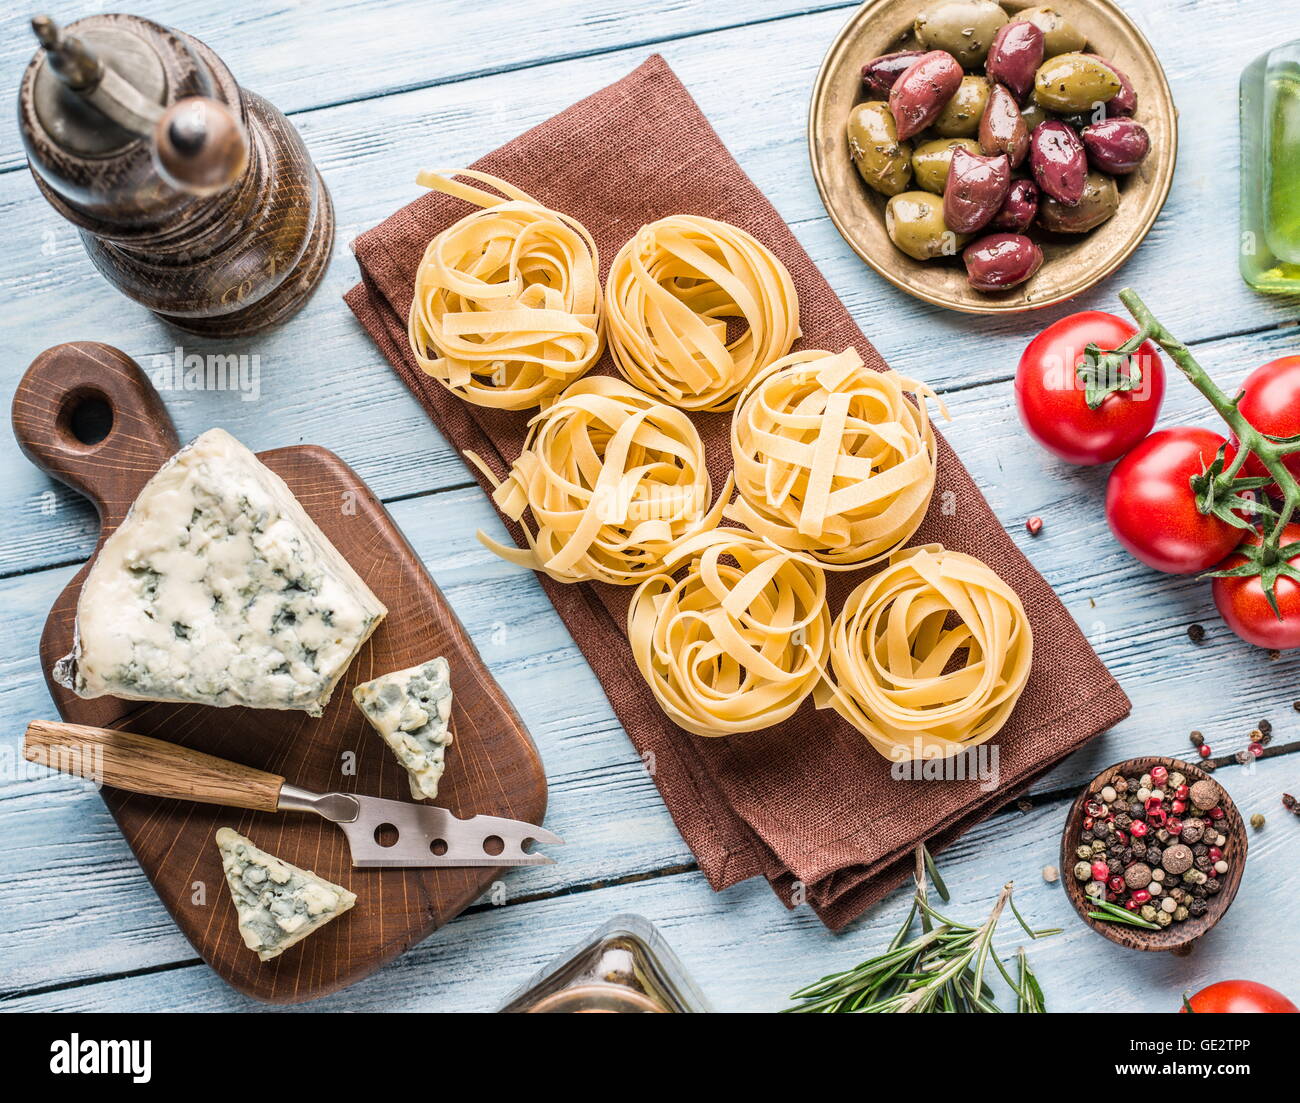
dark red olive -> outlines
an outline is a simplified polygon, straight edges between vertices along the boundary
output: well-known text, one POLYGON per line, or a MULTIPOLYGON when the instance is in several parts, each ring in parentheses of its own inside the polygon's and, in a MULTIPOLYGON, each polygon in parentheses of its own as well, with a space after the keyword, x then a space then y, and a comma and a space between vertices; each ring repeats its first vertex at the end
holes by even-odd
POLYGON ((959 88, 964 74, 961 66, 953 56, 945 51, 935 50, 921 55, 895 82, 889 94, 889 106, 895 120, 898 140, 906 141, 932 123, 959 88))
POLYGON ((1081 136, 1089 161, 1093 167, 1103 172, 1120 175, 1132 173, 1140 166, 1150 149, 1150 139, 1146 130, 1131 118, 1118 117, 1084 127, 1081 136))
POLYGON ((909 50, 891 53, 874 58, 862 67, 861 75, 864 84, 870 92, 882 97, 887 96, 898 78, 922 55, 921 51, 909 50))
POLYGON ((1032 180, 1025 179, 1013 180, 1002 206, 989 224, 988 228, 1022 234, 1032 223, 1038 211, 1039 203, 1039 190, 1032 180))
POLYGON ((1006 153, 1013 168, 1019 165, 1029 151, 1029 131, 1012 94, 1002 84, 995 84, 992 88, 978 130, 979 142, 982 152, 987 155, 1006 153))
POLYGON ((1010 185, 1011 174, 1009 161, 1006 155, 987 157, 971 153, 963 146, 956 146, 953 150, 944 193, 943 220, 948 229, 959 234, 975 232, 987 224, 1001 207, 1010 185))
POLYGON ((1042 249, 1027 237, 1019 234, 995 233, 983 237, 966 247, 963 254, 970 285, 976 290, 988 292, 1005 290, 1023 283, 1034 275, 1043 262, 1042 249))
POLYGON ((1043 192, 1067 206, 1076 206, 1083 195, 1087 173, 1087 159, 1084 147, 1077 133, 1065 123, 1058 120, 1050 119, 1039 124, 1031 134, 1030 163, 1034 179, 1043 192))
POLYGON ((1137 107, 1137 96, 1136 91, 1130 79, 1107 58, 1100 55, 1093 54, 1089 55, 1096 58, 1108 66, 1118 79, 1121 86, 1120 91, 1106 103, 1104 110, 1107 118, 1120 116, 1127 117, 1134 115, 1137 107))
POLYGON ((1010 22, 1001 27, 992 41, 986 63, 986 74, 990 80, 1006 85, 1014 94, 1018 102, 1024 102, 1033 88, 1036 73, 1044 58, 1045 38, 1041 29, 1031 22, 1010 22))

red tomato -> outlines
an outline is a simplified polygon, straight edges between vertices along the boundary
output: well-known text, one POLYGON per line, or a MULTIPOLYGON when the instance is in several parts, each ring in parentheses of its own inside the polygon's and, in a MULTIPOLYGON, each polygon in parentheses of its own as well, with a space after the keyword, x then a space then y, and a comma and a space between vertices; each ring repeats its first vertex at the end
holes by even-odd
POLYGON ((1235 549, 1246 533, 1215 516, 1200 513, 1190 481, 1213 461, 1219 447, 1225 443, 1225 437, 1204 428, 1182 427, 1158 431, 1141 442, 1116 465, 1108 479, 1105 508, 1108 522, 1117 540, 1140 561, 1160 571, 1179 575, 1209 570, 1235 549))
MULTIPOLYGON (((1265 364, 1250 374, 1242 384, 1243 395, 1238 408, 1255 429, 1269 436, 1284 437, 1300 435, 1300 356, 1287 356, 1265 364)), ((1285 456, 1284 464, 1296 478, 1300 479, 1300 452, 1285 456)), ((1268 471, 1254 455, 1247 458, 1245 467, 1250 474, 1264 476, 1268 471)))
POLYGON ((1141 382, 1134 390, 1114 392, 1105 397, 1096 410, 1089 408, 1076 368, 1090 342, 1105 350, 1115 349, 1134 335, 1137 329, 1119 317, 1101 311, 1085 311, 1060 319, 1032 340, 1021 356, 1015 382, 1015 392, 1022 422, 1037 441, 1060 458, 1073 464, 1092 465, 1108 462, 1124 454, 1152 430, 1165 392, 1164 368, 1152 342, 1145 342, 1131 360, 1141 371, 1141 382))
MULTIPOLYGON (((1277 577, 1274 590, 1282 619, 1275 615, 1266 598, 1260 576, 1214 578, 1212 585, 1213 598, 1220 615, 1234 633, 1244 640, 1259 647, 1274 650, 1282 650, 1300 647, 1300 582, 1284 575, 1277 577)), ((1283 547, 1300 541, 1300 523, 1292 523, 1284 530, 1281 542, 1283 547)), ((1243 555, 1233 554, 1220 565, 1221 570, 1242 565, 1246 560, 1243 555)), ((1258 546, 1263 542, 1260 533, 1247 533, 1245 543, 1258 546)), ((1287 560, 1300 570, 1300 553, 1287 560)))
MULTIPOLYGON (((1230 980, 1212 984, 1189 999, 1193 1013, 1300 1013, 1296 1005, 1276 990, 1254 981, 1230 980)), ((1185 1005, 1180 1010, 1180 1014, 1188 1011, 1185 1005)))

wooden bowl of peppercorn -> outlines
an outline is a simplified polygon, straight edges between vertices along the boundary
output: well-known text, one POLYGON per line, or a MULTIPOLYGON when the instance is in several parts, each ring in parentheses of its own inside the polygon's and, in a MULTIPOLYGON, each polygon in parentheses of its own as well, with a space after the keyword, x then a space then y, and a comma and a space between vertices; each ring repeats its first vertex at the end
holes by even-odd
POLYGON ((1067 896, 1086 924, 1116 944, 1145 951, 1183 951, 1212 928, 1227 911, 1239 888, 1247 853, 1247 835, 1240 813, 1224 788, 1199 766, 1173 758, 1150 756, 1127 760, 1103 770, 1084 790, 1071 806, 1062 839, 1061 873, 1067 896), (1092 917, 1099 861, 1106 865, 1105 900, 1156 923, 1163 912, 1171 917, 1157 930, 1092 917), (1182 786, 1169 784, 1182 774, 1182 786))

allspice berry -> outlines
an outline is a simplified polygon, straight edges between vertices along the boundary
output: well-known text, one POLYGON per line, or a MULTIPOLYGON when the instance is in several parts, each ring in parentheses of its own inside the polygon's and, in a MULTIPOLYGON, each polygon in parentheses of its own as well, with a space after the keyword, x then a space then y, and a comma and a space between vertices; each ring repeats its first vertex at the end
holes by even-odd
POLYGON ((1187 846, 1180 843, 1166 848, 1162 855, 1161 864, 1168 873, 1182 875, 1192 868, 1194 859, 1191 849, 1187 846))
POLYGON ((1153 875, 1151 868, 1144 863, 1136 862, 1129 866, 1124 872, 1125 883, 1131 889, 1143 889, 1152 883, 1153 875))
POLYGON ((1191 787, 1190 792, 1191 800, 1195 807, 1201 810, 1208 810, 1218 805, 1221 799, 1221 795, 1218 785, 1206 779, 1195 782, 1191 787))

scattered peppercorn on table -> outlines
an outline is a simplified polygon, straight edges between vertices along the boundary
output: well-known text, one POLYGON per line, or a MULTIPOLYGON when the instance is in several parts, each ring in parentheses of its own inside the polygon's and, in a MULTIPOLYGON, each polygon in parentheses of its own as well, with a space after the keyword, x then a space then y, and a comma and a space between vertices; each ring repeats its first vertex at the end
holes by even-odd
MULTIPOLYGON (((1118 310, 1117 290, 1132 285, 1206 365, 1254 365, 1299 350, 1293 302, 1256 296, 1237 277, 1236 171, 1238 75, 1279 33, 1264 0, 1227 5, 1183 0, 1126 0, 1163 62, 1184 124, 1174 189, 1153 232, 1121 272, 1069 306, 1002 319, 947 314, 896 291, 855 258, 826 217, 808 169, 804 111, 823 53, 854 5, 810 12, 803 0, 739 0, 734 4, 553 3, 545 19, 525 18, 522 0, 454 4, 435 21, 421 0, 362 0, 332 13, 328 38, 309 3, 233 23, 218 0, 144 1, 136 10, 209 41, 243 82, 283 108, 301 131, 333 194, 339 226, 331 267, 307 308, 280 328, 252 341, 186 340, 110 290, 90 265, 71 226, 57 218, 30 182, 12 113, 0 117, 0 203, 11 213, 0 269, 10 302, 0 321, 9 392, 30 360, 52 342, 89 336, 124 349, 157 381, 183 440, 217 424, 255 450, 308 441, 336 450, 382 498, 453 605, 536 740, 552 786, 546 825, 568 841, 557 864, 511 871, 479 905, 367 981, 310 1006, 338 1010, 493 1010, 537 968, 618 912, 638 912, 656 923, 717 1009, 778 1010, 808 981, 872 957, 891 939, 908 907, 904 889, 836 937, 804 906, 785 912, 759 881, 714 894, 700 874, 594 678, 532 574, 503 561, 475 539, 476 529, 508 541, 493 507, 339 300, 357 277, 348 241, 414 197, 420 168, 466 163, 631 70, 654 40, 746 171, 768 195, 892 367, 935 388, 954 416, 944 430, 1009 532, 1061 596, 1134 702, 1132 715, 936 858, 960 920, 982 920, 1006 881, 1030 925, 1065 929, 1028 949, 1049 1011, 1177 1011, 1182 994, 1226 978, 1253 978, 1300 996, 1300 922, 1286 918, 1300 888, 1300 819, 1283 805, 1283 792, 1300 793, 1300 652, 1275 655, 1243 644, 1217 619, 1207 587, 1154 574, 1111 539, 1101 509, 1106 469, 1070 470, 1028 440, 1016 417, 1010 380, 1023 347, 1042 327, 1074 309, 1118 310), (1067 810, 1082 786, 1109 764, 1148 753, 1208 762, 1248 823, 1250 857, 1234 907, 1188 958, 1136 953, 1101 939, 1078 919, 1063 893, 1060 845, 1067 810), (186 389, 185 354, 247 356, 241 386, 219 391, 186 389), (1084 981, 1102 970, 1115 981, 1109 992, 1084 981), (1262 728, 1271 736, 1259 758, 1247 749, 1262 728), (1188 741, 1202 731, 1208 759, 1188 741)), ((90 505, 25 462, 8 433, 0 441, 0 502, 8 532, 0 551, 0 595, 8 620, 0 645, 4 827, 0 859, 0 995, 11 1010, 260 1010, 209 972, 172 923, 96 795, 84 782, 24 769, 19 750, 25 720, 52 712, 35 653, 48 606, 92 550, 98 529, 90 505)), ((4 71, 16 75, 30 53, 21 12, 3 17, 4 71)), ((1190 386, 1171 384, 1160 424, 1209 413, 1190 386)), ((997 949, 1007 958, 1024 937, 1013 922, 998 930, 997 949)))

